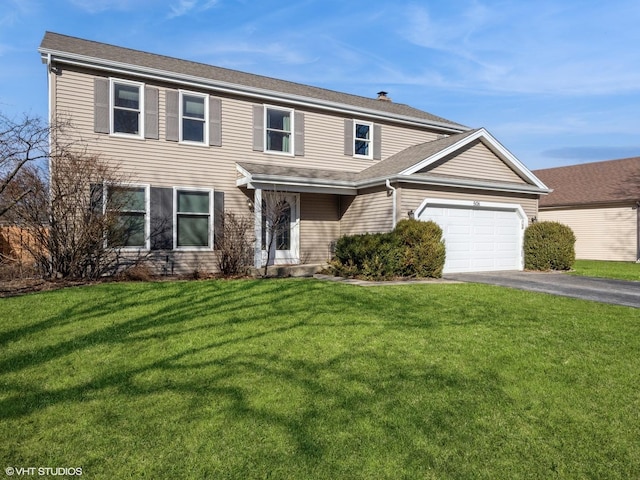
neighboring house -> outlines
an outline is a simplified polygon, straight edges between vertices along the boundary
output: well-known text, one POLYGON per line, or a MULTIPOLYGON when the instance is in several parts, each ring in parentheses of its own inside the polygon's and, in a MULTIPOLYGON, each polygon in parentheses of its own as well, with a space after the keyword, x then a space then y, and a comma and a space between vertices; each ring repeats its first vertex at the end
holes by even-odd
POLYGON ((610 260, 617 261, 637 261, 640 257, 640 212, 638 208, 640 201, 640 157, 590 163, 539 170, 533 172, 554 191, 540 201, 539 220, 556 221, 570 226, 576 235, 576 258, 581 259, 610 260))
POLYGON ((38 51, 48 68, 51 115, 70 115, 82 138, 89 142, 90 149, 112 160, 135 179, 133 184, 114 187, 138 195, 138 206, 129 213, 139 216, 139 235, 133 235, 129 248, 148 250, 158 258, 172 258, 179 272, 195 267, 214 269, 215 239, 223 210, 254 217, 256 267, 267 259, 261 206, 285 198, 287 233, 279 236, 274 257, 279 264, 322 263, 330 259, 335 241, 344 234, 390 231, 401 218, 433 219, 443 227, 447 253, 445 272, 522 269, 522 230, 538 213, 538 199, 550 190, 486 130, 470 128, 403 104, 394 103, 382 92, 372 99, 46 32, 38 51), (157 225, 167 226, 154 235, 157 225))

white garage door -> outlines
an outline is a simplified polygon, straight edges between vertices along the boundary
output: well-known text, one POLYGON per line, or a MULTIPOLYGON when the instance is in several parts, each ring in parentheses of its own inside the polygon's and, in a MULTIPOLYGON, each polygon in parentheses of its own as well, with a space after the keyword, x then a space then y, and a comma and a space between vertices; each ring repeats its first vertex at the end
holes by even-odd
POLYGON ((425 221, 432 220, 442 228, 446 249, 444 273, 510 270, 522 270, 522 240, 525 215, 520 206, 490 203, 438 200, 425 200, 418 213, 418 218, 425 221))

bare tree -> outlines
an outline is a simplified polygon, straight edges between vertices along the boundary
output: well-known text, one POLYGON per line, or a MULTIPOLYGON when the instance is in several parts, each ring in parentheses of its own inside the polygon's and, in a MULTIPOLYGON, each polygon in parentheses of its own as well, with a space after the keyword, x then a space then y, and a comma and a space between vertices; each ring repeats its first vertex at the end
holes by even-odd
POLYGON ((19 179, 26 166, 36 168, 39 161, 43 161, 48 158, 49 146, 49 128, 40 118, 25 115, 18 120, 12 119, 0 112, 0 219, 31 192, 31 185, 24 179, 19 179))
POLYGON ((24 247, 35 258, 43 276, 57 278, 94 279, 120 271, 137 263, 146 258, 144 247, 146 243, 144 193, 128 186, 131 180, 120 173, 117 165, 89 152, 86 146, 79 141, 60 142, 73 136, 69 124, 57 124, 51 130, 50 174, 47 180, 37 169, 24 167, 13 187, 29 192, 14 204, 12 215, 22 228, 27 230, 32 242, 24 247), (142 203, 142 207, 135 206, 142 203))
POLYGON ((285 193, 274 189, 273 191, 264 191, 260 212, 262 217, 262 246, 266 251, 267 257, 264 266, 263 276, 267 276, 269 266, 275 263, 276 250, 282 250, 289 249, 292 240, 291 235, 292 207, 289 203, 285 193))

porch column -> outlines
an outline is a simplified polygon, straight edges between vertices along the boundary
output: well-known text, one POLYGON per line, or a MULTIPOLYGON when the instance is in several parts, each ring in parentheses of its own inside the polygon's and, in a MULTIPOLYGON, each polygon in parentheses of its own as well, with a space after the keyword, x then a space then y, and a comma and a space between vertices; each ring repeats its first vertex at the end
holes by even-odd
POLYGON ((254 246, 254 265, 256 269, 262 267, 262 197, 262 189, 255 189, 254 194, 254 235, 255 239, 254 246))

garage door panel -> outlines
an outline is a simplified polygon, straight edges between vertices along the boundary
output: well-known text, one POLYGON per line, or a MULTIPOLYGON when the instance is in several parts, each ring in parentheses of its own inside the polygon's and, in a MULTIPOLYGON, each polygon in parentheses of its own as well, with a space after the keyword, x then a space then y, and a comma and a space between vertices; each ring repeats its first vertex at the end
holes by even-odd
POLYGON ((445 273, 502 270, 521 270, 522 249, 521 220, 515 209, 479 208, 455 205, 450 208, 439 206, 435 207, 427 206, 420 215, 420 220, 432 220, 442 227, 446 248, 445 273))
POLYGON ((467 235, 471 234, 471 226, 469 225, 449 225, 447 229, 446 228, 446 233, 450 234, 451 235, 467 235))

